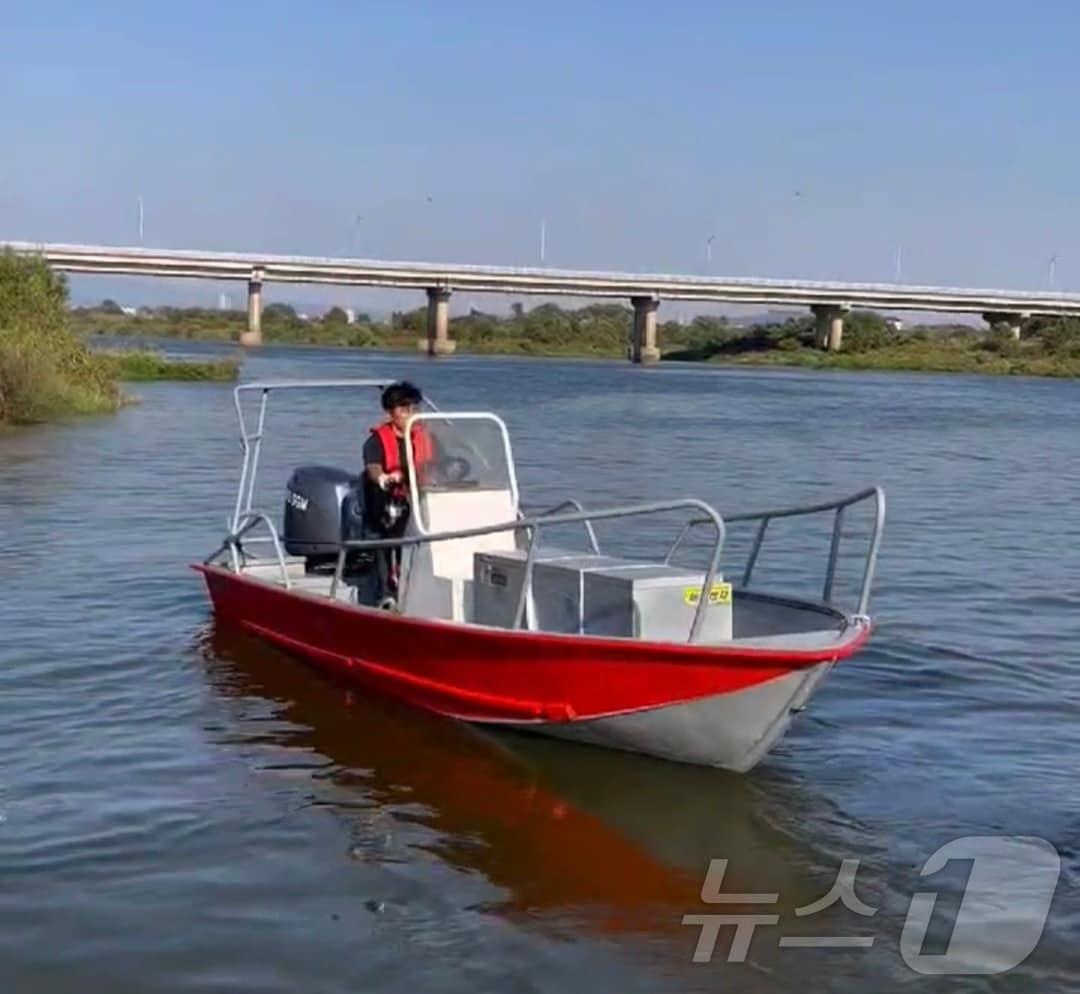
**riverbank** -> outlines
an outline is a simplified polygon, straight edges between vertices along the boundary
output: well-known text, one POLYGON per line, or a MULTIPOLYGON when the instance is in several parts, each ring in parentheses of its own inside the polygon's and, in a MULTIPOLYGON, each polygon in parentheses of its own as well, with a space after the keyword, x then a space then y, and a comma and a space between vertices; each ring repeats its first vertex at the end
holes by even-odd
POLYGON ((1080 320, 1034 317, 1023 324, 1019 341, 1003 326, 985 330, 964 325, 917 326, 909 329, 898 328, 873 312, 853 312, 845 316, 842 352, 827 352, 818 347, 811 317, 741 329, 721 329, 690 349, 667 351, 665 358, 729 365, 788 366, 818 369, 960 373, 1067 377, 1080 376, 1080 320))
POLYGON ((116 412, 126 401, 118 385, 124 381, 179 380, 231 381, 238 377, 239 362, 233 359, 197 362, 171 360, 158 353, 141 350, 104 351, 91 348, 88 338, 74 329, 78 322, 67 308, 68 290, 64 276, 52 272, 41 259, 0 251, 0 426, 41 423, 75 416, 116 412))
MULTIPOLYGON (((476 311, 451 319, 451 335, 462 353, 487 354, 599 357, 625 356, 632 311, 617 304, 600 304, 569 311, 547 303, 527 311, 518 306, 510 316, 498 316, 476 311)), ((286 305, 270 304, 263 310, 261 326, 264 343, 275 344, 362 348, 415 352, 418 341, 426 337, 426 309, 395 313, 382 322, 360 313, 350 324, 344 311, 335 307, 320 318, 310 319, 286 305)), ((142 309, 137 314, 126 314, 108 300, 101 307, 76 309, 70 314, 73 327, 85 335, 107 335, 111 337, 160 337, 199 341, 237 341, 247 326, 246 312, 183 308, 142 309)), ((662 329, 666 342, 675 347, 691 347, 698 341, 687 327, 671 323, 662 329)))
MULTIPOLYGON (((822 351, 816 344, 812 317, 737 327, 722 318, 700 317, 689 323, 663 322, 657 330, 664 360, 704 362, 727 365, 788 366, 821 369, 965 373, 1080 377, 1080 320, 1035 317, 1024 324, 1019 342, 1004 328, 984 330, 964 325, 931 325, 899 330, 878 314, 855 311, 845 317, 844 349, 836 354, 822 351)), ((603 358, 620 358, 626 355, 633 312, 618 304, 598 304, 569 311, 548 303, 527 311, 518 304, 509 316, 497 316, 476 311, 450 319, 450 332, 460 354, 603 358)), ((335 308, 319 319, 308 319, 284 304, 266 307, 261 328, 267 344, 311 345, 413 352, 426 333, 424 308, 394 314, 382 322, 361 314, 351 324, 343 311, 335 308)), ((127 315, 108 301, 104 307, 74 310, 72 326, 88 335, 164 337, 206 341, 235 341, 247 326, 244 312, 162 308, 127 315)))
POLYGON ((37 423, 72 415, 105 413, 117 410, 121 403, 120 391, 108 363, 89 349, 84 340, 73 332, 68 321, 66 279, 50 270, 42 260, 0 251, 0 425, 37 423))
POLYGON ((199 381, 222 382, 234 381, 238 378, 240 365, 239 361, 232 359, 202 361, 169 359, 160 353, 143 350, 125 350, 121 351, 105 351, 97 353, 108 363, 115 379, 128 382, 175 381, 192 382, 199 381))
POLYGON ((1080 377, 1080 358, 1058 358, 1038 354, 1013 356, 1005 356, 947 348, 925 349, 898 347, 869 354, 832 354, 807 350, 794 353, 753 353, 735 357, 715 357, 708 360, 711 364, 727 366, 792 367, 825 370, 944 373, 972 373, 988 375, 1018 375, 1065 378, 1080 377))

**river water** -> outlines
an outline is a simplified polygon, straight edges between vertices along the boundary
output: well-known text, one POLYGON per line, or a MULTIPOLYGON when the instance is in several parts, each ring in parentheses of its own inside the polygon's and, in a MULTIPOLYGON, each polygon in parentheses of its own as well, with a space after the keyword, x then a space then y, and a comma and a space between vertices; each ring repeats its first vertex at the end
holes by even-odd
MULTIPOLYGON (((443 407, 495 409, 511 428, 524 497, 540 504, 573 494, 590 504, 697 495, 729 512, 818 500, 880 482, 890 503, 873 609, 879 626, 870 648, 835 671, 766 763, 745 777, 523 736, 490 736, 336 686, 287 656, 215 625, 198 577, 185 567, 217 545, 235 492, 240 456, 229 385, 156 383, 134 389, 141 402, 113 417, 0 435, 0 695, 0 987, 6 991, 492 991, 901 990, 920 982, 935 990, 1066 991, 1080 982, 1080 788, 1080 384, 1032 379, 634 367, 621 363, 465 358, 444 362, 351 352, 269 348, 246 359, 242 378, 406 375, 421 383, 443 407), (1021 965, 995 977, 923 976, 904 963, 899 941, 913 892, 941 891, 924 953, 943 952, 965 880, 962 863, 921 879, 922 865, 942 844, 971 835, 1041 837, 1060 853, 1060 879, 1040 943, 1021 965), (756 930, 744 962, 727 962, 731 930, 722 930, 711 963, 691 963, 699 930, 681 916, 714 912, 780 915, 756 930), (877 914, 865 917, 839 904, 812 915, 795 914, 831 889, 844 859, 859 860, 854 891, 877 914), (779 894, 775 905, 703 905, 699 895, 710 859, 728 859, 724 891, 779 894), (781 935, 874 937, 870 948, 779 947, 781 935)), ((351 394, 274 404, 260 500, 277 509, 289 467, 303 461, 355 465, 373 398, 351 394)), ((801 525, 761 561, 781 584, 818 575, 826 542, 801 525)), ((611 541, 638 546, 652 533, 623 526, 611 541)))

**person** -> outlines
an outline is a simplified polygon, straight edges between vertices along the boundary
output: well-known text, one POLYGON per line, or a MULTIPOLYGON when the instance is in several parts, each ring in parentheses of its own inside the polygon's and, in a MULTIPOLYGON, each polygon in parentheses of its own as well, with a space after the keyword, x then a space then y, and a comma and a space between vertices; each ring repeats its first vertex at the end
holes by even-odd
MULTIPOLYGON (((367 530, 379 538, 395 538, 404 535, 410 516, 408 497, 410 491, 406 453, 406 426, 423 401, 421 391, 409 381, 399 381, 387 386, 381 396, 381 405, 387 416, 384 422, 372 428, 363 448, 363 475, 364 519, 367 530)), ((375 556, 378 584, 377 604, 381 607, 394 610, 397 606, 398 582, 402 556, 401 546, 375 549, 375 556)), ((419 423, 413 425, 411 433, 413 463, 419 473, 424 473, 432 461, 435 452, 429 435, 419 423)))

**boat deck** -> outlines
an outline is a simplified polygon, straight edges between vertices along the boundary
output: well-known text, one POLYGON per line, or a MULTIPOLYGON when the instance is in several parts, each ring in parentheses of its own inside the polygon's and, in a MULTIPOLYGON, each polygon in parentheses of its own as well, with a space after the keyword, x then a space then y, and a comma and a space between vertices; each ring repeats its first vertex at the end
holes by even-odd
MULTIPOLYGON (((780 596, 736 588, 733 592, 732 640, 723 642, 703 640, 703 644, 737 644, 748 647, 815 650, 843 642, 849 633, 850 621, 843 613, 825 605, 791 599, 780 596)), ((333 578, 329 573, 306 573, 304 557, 286 557, 285 564, 291 591, 325 599, 330 597, 333 578)), ((275 586, 284 586, 280 562, 273 560, 248 561, 242 569, 245 576, 275 586)), ((344 583, 338 585, 334 600, 352 605, 359 610, 377 610, 371 606, 357 603, 355 589, 344 583)))

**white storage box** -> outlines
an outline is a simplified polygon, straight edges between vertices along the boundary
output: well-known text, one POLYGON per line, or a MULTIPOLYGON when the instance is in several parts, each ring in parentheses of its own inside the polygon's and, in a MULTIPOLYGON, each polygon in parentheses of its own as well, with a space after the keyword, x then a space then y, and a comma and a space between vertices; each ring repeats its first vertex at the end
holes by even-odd
MULTIPOLYGON (((550 552, 538 554, 534 563, 532 593, 528 607, 529 627, 540 631, 674 642, 686 642, 701 593, 704 574, 681 567, 635 562, 598 555, 550 552)), ((477 623, 511 628, 519 601, 524 577, 525 557, 524 551, 477 554, 474 561, 474 619, 477 623)), ((698 641, 712 642, 732 639, 732 588, 716 576, 698 641)))

